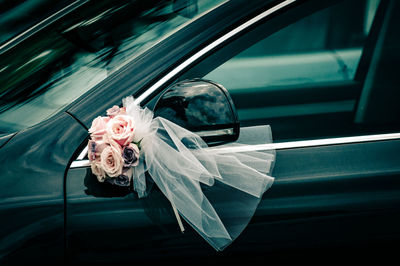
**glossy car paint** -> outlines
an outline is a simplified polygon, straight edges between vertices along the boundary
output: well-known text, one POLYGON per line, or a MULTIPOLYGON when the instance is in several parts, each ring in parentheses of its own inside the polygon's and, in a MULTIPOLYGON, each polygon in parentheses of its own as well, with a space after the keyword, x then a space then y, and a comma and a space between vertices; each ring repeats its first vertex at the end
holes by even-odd
POLYGON ((306 148, 278 151, 274 174, 276 181, 271 190, 266 193, 258 211, 248 228, 226 251, 217 254, 186 224, 187 232, 181 235, 168 203, 155 187, 149 198, 140 200, 127 191, 108 187, 96 187, 88 169, 67 170, 70 163, 77 157, 87 138, 87 129, 94 117, 105 112, 108 107, 120 103, 121 98, 130 94, 137 95, 180 61, 256 12, 259 6, 264 10, 270 3, 247 1, 246 5, 239 1, 232 1, 208 16, 201 18, 144 54, 79 99, 73 104, 49 120, 18 133, 11 139, 5 140, 0 154, 1 178, 3 184, 0 188, 1 202, 0 208, 2 223, 0 243, 2 259, 6 262, 29 260, 33 257, 42 255, 41 250, 53 249, 45 254, 63 258, 64 246, 67 259, 71 261, 109 263, 121 262, 176 261, 180 258, 187 262, 202 262, 206 261, 240 263, 277 259, 281 262, 287 256, 311 259, 318 254, 330 259, 345 259, 348 254, 354 259, 368 259, 365 254, 385 259, 391 257, 399 239, 400 202, 400 158, 398 152, 400 145, 399 140, 306 148))
POLYGON ((64 178, 65 172, 75 152, 87 135, 85 128, 67 113, 62 112, 58 115, 36 126, 18 133, 1 148, 0 159, 1 171, 0 202, 0 215, 2 225, 0 231, 0 255, 2 260, 15 262, 35 259, 39 259, 43 254, 41 250, 49 250, 49 259, 62 258, 64 251, 64 178))

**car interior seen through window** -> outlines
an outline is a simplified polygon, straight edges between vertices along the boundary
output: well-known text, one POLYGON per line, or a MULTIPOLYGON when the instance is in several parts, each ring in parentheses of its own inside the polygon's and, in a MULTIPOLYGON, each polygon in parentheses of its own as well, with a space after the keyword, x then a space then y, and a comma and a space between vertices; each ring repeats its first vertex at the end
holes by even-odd
POLYGON ((399 93, 395 86, 400 82, 394 79, 393 69, 399 62, 399 43, 395 35, 396 28, 400 25, 390 6, 385 1, 373 0, 350 0, 323 7, 312 12, 288 14, 294 21, 279 29, 275 30, 262 25, 216 52, 184 74, 180 80, 201 77, 221 84, 229 91, 237 108, 241 126, 248 126, 268 124, 272 127, 275 141, 283 141, 391 132, 399 129, 399 109, 396 103, 399 93))

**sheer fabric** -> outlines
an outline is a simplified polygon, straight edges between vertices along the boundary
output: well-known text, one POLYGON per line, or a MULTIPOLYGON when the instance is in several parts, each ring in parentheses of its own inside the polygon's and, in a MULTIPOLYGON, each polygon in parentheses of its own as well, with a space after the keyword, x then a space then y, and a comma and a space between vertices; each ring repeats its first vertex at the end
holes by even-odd
MULTIPOLYGON (((146 108, 144 109, 134 103, 133 97, 128 97, 122 100, 128 115, 132 116, 135 123, 135 135, 134 142, 141 142, 140 162, 138 166, 134 167, 133 178, 134 189, 140 197, 146 197, 146 183, 145 172, 147 171, 158 187, 185 220, 212 246, 217 250, 222 250, 226 247, 244 230, 254 213, 264 193, 272 184, 274 180, 270 175, 275 157, 274 151, 262 152, 218 153, 215 149, 208 148, 207 144, 197 135, 161 117, 153 118, 153 113, 146 108)), ((245 144, 258 144, 272 142, 271 131, 267 125, 256 129, 263 137, 256 140, 252 138, 240 138, 237 142, 223 146, 239 146, 245 144)))

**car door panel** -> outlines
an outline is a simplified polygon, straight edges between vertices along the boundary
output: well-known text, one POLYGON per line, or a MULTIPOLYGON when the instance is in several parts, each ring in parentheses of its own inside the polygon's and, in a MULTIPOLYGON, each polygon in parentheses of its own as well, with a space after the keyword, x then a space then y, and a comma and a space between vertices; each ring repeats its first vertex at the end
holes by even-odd
POLYGON ((400 236, 398 225, 400 218, 399 168, 400 158, 398 154, 400 141, 389 141, 284 150, 277 151, 277 160, 274 171, 275 183, 265 195, 250 225, 228 252, 237 252, 245 246, 248 253, 255 251, 273 256, 279 256, 286 252, 286 254, 304 252, 303 256, 312 257, 316 252, 327 253, 338 253, 336 257, 343 258, 347 256, 354 258, 363 253, 373 251, 376 257, 386 253, 394 255, 394 248, 400 236))
MULTIPOLYGON (((396 153, 400 147, 400 141, 387 141, 281 150, 277 150, 277 159, 273 175, 276 179, 272 188, 265 193, 257 211, 250 224, 236 241, 222 253, 235 257, 248 253, 256 253, 269 252, 278 254, 285 250, 289 252, 300 249, 310 252, 315 249, 325 250, 343 245, 353 246, 361 243, 368 248, 375 248, 378 243, 387 244, 400 237, 400 231, 396 225, 399 221, 400 185, 400 156, 396 153)), ((181 234, 168 202, 159 190, 154 188, 147 199, 137 199, 134 195, 114 196, 114 198, 95 198, 84 195, 78 196, 84 189, 82 173, 87 171, 83 169, 70 170, 68 182, 81 184, 74 189, 68 188, 68 232, 71 258, 101 259, 106 260, 117 257, 124 261, 134 260, 139 254, 156 253, 151 259, 188 259, 193 256, 206 258, 217 254, 196 233, 189 225, 185 223, 186 232, 181 234), (105 243, 114 243, 106 248, 105 243)), ((233 208, 232 203, 224 201, 222 208, 233 208)))

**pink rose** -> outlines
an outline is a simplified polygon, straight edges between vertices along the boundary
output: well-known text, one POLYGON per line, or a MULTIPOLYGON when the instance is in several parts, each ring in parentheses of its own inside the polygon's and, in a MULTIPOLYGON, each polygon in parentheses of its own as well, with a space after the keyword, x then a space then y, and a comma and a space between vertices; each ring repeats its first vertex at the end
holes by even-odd
POLYGON ((119 115, 126 115, 127 114, 126 111, 126 107, 121 107, 119 111, 119 115))
POLYGON ((133 121, 132 117, 131 117, 127 115, 117 115, 110 120, 107 125, 107 130, 106 128, 108 138, 113 140, 122 146, 128 145, 133 139, 134 133, 133 121))
POLYGON ((98 162, 91 162, 91 167, 92 173, 96 175, 99 182, 104 182, 106 178, 106 174, 104 170, 102 168, 101 164, 98 162))
POLYGON ((126 108, 124 107, 120 108, 119 106, 115 105, 113 107, 108 109, 107 111, 107 115, 112 118, 118 115, 125 115, 126 113, 126 108))
POLYGON ((93 120, 91 127, 89 130, 90 135, 91 133, 91 138, 96 141, 102 140, 102 136, 106 133, 107 123, 109 122, 110 118, 108 117, 103 117, 99 116, 93 120))
POLYGON ((121 150, 111 145, 105 148, 101 154, 101 166, 102 168, 109 177, 116 177, 120 175, 121 175, 124 163, 122 157, 121 150))
POLYGON ((115 148, 119 149, 122 153, 122 148, 120 144, 118 143, 107 134, 104 134, 103 137, 103 142, 114 147, 115 148))
POLYGON ((120 109, 119 106, 115 105, 114 106, 110 108, 106 111, 107 115, 111 117, 111 118, 119 114, 120 109))

